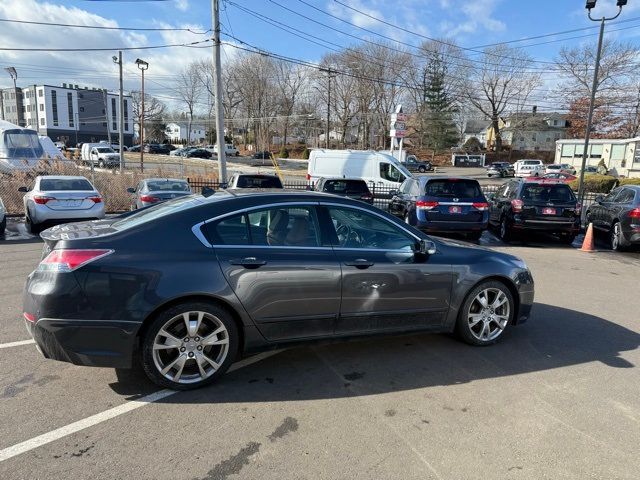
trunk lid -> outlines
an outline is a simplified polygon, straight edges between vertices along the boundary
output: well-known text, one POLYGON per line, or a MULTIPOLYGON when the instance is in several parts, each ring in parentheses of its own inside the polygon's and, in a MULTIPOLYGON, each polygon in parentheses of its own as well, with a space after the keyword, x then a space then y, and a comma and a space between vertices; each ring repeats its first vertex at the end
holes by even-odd
POLYGON ((97 203, 90 199, 92 198, 101 196, 97 192, 85 191, 56 191, 45 193, 42 195, 50 198, 45 205, 52 210, 83 210, 92 208, 97 203))

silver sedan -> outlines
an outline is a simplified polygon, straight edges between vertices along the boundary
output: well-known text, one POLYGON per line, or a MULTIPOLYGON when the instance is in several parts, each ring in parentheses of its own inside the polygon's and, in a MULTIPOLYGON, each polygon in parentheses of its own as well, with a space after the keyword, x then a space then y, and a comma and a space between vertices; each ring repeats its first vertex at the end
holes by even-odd
POLYGON ((142 208, 171 199, 192 194, 189 184, 186 180, 165 178, 150 178, 141 181, 136 187, 127 189, 128 192, 132 194, 131 205, 131 210, 142 208))
POLYGON ((76 221, 96 219, 102 219, 105 215, 104 199, 88 179, 80 176, 37 176, 32 188, 22 187, 18 190, 25 193, 24 199, 25 221, 28 230, 32 233, 37 234, 48 224, 64 223, 68 221, 76 221))

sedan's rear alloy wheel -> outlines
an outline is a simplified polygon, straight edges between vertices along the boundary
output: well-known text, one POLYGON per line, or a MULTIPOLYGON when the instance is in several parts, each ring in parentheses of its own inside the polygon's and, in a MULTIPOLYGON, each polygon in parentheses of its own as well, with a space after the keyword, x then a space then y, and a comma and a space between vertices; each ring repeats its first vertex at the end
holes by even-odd
POLYGON ((157 317, 148 330, 143 340, 142 362, 144 370, 151 380, 161 386, 181 390, 197 388, 210 383, 223 374, 235 359, 238 349, 238 331, 235 323, 227 311, 215 305, 197 302, 184 304, 168 309, 157 317))
POLYGON ((512 320, 515 308, 513 297, 509 289, 503 283, 496 281, 488 281, 480 284, 470 292, 460 311, 456 327, 459 335, 466 342, 473 345, 487 345, 495 342, 500 337, 507 326, 512 320))

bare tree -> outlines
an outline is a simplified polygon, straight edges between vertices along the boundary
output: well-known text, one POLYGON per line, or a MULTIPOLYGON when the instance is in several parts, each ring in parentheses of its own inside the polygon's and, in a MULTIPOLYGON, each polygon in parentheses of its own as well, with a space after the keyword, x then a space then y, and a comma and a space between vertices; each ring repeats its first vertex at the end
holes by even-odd
POLYGON ((278 92, 279 113, 283 118, 283 146, 287 141, 288 129, 290 122, 290 116, 294 113, 299 92, 303 85, 306 73, 306 68, 282 60, 274 61, 274 75, 275 85, 278 92))
POLYGON ((532 60, 525 52, 505 45, 486 48, 482 57, 476 62, 471 63, 464 89, 466 97, 474 107, 490 118, 495 136, 495 150, 500 152, 503 143, 500 128, 500 118, 510 105, 517 103, 523 103, 540 84, 540 74, 531 70, 532 60))
MULTIPOLYGON (((144 94, 144 124, 149 126, 160 125, 164 124, 164 118, 167 108, 165 104, 156 98, 148 94, 144 94)), ((140 127, 142 107, 142 95, 140 91, 131 91, 133 119, 138 128, 138 132, 140 132, 140 127)), ((156 128, 152 128, 154 135, 158 133, 156 128)))
POLYGON ((190 144, 192 125, 195 111, 199 103, 203 93, 200 79, 198 66, 195 64, 191 64, 184 69, 179 75, 175 90, 179 98, 186 108, 187 117, 188 119, 187 144, 190 144))

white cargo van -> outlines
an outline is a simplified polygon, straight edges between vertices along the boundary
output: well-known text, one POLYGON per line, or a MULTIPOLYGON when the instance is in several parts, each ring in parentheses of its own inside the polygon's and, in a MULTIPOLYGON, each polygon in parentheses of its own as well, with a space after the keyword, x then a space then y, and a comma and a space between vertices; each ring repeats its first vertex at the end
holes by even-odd
POLYGON ((83 143, 81 150, 81 158, 83 162, 104 168, 112 167, 119 165, 120 158, 118 153, 117 153, 106 143, 83 143))
POLYGON ((310 153, 308 167, 307 180, 314 183, 323 177, 342 177, 363 179, 371 186, 387 188, 397 188, 407 178, 412 177, 411 173, 390 154, 376 151, 338 150, 313 149, 310 153))

